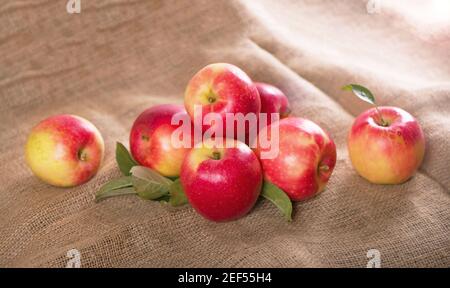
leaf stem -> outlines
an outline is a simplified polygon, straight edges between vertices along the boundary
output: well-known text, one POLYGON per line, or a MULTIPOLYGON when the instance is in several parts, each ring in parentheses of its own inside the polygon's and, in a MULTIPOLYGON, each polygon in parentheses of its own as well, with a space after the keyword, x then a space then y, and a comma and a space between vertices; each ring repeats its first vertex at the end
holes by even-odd
POLYGON ((97 194, 95 197, 95 202, 98 202, 107 198, 108 198, 116 196, 128 195, 137 194, 137 193, 132 187, 129 187, 125 188, 118 189, 112 190, 110 190, 100 194, 97 194))

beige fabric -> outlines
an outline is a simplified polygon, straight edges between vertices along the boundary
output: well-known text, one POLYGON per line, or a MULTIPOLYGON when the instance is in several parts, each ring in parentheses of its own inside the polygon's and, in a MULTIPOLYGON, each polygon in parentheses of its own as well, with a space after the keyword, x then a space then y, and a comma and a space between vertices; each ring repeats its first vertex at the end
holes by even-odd
POLYGON ((450 199, 449 195, 450 129, 450 44, 448 31, 419 27, 394 10, 382 9, 379 13, 367 14, 365 1, 352 0, 342 1, 215 1, 109 0, 83 1, 81 14, 71 15, 66 12, 66 1, 1 1, 0 6, 0 86, 0 267, 35 266, 65 267, 68 259, 65 253, 73 247, 81 251, 81 267, 105 266, 192 267, 303 267, 346 266, 365 267, 368 260, 366 252, 373 247, 381 252, 381 266, 441 267, 450 265, 450 199), (204 220, 189 207, 168 210, 153 202, 144 201, 132 196, 113 199, 94 204, 93 196, 102 183, 119 175, 114 158, 115 141, 127 143, 129 130, 135 118, 144 108, 161 103, 181 103, 186 83, 198 69, 211 62, 231 62, 243 68, 253 79, 276 84, 289 96, 295 115, 309 118, 328 130, 338 146, 337 166, 325 192, 308 202, 296 203, 293 223, 286 223, 275 207, 266 201, 260 201, 248 216, 234 222, 217 224, 204 220), (360 178, 351 167, 345 145, 346 135, 354 117, 369 106, 340 90, 341 86, 350 82, 362 83, 374 90, 380 104, 398 106, 412 113, 421 122, 427 138, 426 158, 417 175, 405 184, 396 186, 372 185, 360 178), (25 165, 23 149, 26 137, 32 126, 45 117, 60 113, 77 114, 91 120, 104 135, 106 146, 105 161, 98 175, 87 184, 71 189, 53 188, 37 180, 25 165))

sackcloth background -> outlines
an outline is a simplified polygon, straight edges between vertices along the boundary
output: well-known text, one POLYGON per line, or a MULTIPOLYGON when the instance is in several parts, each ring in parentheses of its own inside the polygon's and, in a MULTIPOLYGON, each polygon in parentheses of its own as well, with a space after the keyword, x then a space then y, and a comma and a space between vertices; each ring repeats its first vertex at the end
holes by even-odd
POLYGON ((81 0, 81 14, 67 14, 66 1, 44 0, 9 0, 0 2, 0 254, 0 267, 66 267, 67 251, 74 248, 81 252, 81 267, 366 267, 368 249, 379 249, 383 267, 448 267, 450 263, 450 174, 450 26, 418 22, 403 10, 381 5, 379 10, 369 13, 364 0, 333 1, 293 0, 226 1, 118 0, 81 0), (120 174, 114 159, 115 141, 128 143, 129 131, 134 120, 145 108, 162 103, 183 103, 183 92, 191 76, 202 67, 212 62, 229 62, 241 67, 253 80, 271 83, 283 90, 290 100, 294 115, 311 119, 328 131, 337 144, 339 160, 325 192, 308 201, 294 204, 294 221, 288 224, 269 201, 259 201, 249 216, 232 222, 217 224, 204 220, 188 206, 178 209, 167 209, 155 202, 145 201, 133 196, 111 199, 95 204, 92 198, 102 183, 120 174), (346 148, 346 136, 354 118, 370 106, 340 88, 347 83, 361 83, 374 91, 380 105, 398 106, 412 113, 423 127, 427 141, 427 150, 423 164, 415 176, 405 184, 393 186, 372 185, 356 174, 351 165, 346 148), (97 176, 85 185, 69 189, 54 188, 40 181, 31 174, 24 161, 24 145, 30 129, 43 118, 60 113, 76 114, 91 120, 103 134, 106 146, 105 160, 97 176))

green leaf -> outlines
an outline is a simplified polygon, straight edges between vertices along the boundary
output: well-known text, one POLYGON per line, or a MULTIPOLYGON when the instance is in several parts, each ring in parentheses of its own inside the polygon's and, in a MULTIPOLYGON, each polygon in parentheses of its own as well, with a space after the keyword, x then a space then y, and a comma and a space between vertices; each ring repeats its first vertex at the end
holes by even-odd
POLYGON ((169 201, 168 201, 171 206, 176 207, 184 205, 188 203, 188 200, 182 186, 179 178, 174 181, 170 187, 169 194, 170 192, 170 197, 169 201))
POLYGON ((284 217, 289 221, 293 220, 292 219, 292 203, 290 199, 285 192, 273 184, 268 181, 264 181, 263 187, 262 191, 261 196, 267 199, 277 206, 279 210, 283 213, 284 217))
POLYGON ((356 84, 350 84, 345 86, 341 89, 348 91, 351 91, 357 96, 364 101, 374 105, 376 105, 375 99, 373 95, 370 90, 363 86, 356 84))
POLYGON ((136 193, 132 187, 132 183, 131 178, 130 176, 124 176, 117 179, 114 179, 104 184, 97 193, 95 197, 95 201, 97 202, 104 199, 115 196, 130 194, 136 194, 136 193))
POLYGON ((172 185, 173 181, 144 166, 135 166, 131 168, 132 179, 132 183, 135 190, 140 197, 147 200, 155 200, 169 194, 170 186, 172 185))
POLYGON ((168 204, 170 200, 170 195, 168 194, 165 195, 159 198, 158 198, 154 200, 161 202, 159 203, 168 204))
POLYGON ((124 145, 119 142, 117 142, 116 147, 116 161, 118 165, 120 170, 123 174, 127 176, 131 175, 130 171, 133 166, 137 166, 138 164, 132 157, 127 149, 124 145))

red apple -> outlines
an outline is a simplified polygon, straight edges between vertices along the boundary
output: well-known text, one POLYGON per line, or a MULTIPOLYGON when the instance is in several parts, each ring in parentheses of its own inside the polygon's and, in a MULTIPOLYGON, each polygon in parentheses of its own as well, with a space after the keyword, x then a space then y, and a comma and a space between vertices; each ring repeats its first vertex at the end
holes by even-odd
POLYGON ((180 180, 186 194, 190 203, 198 213, 207 219, 214 221, 224 221, 233 220, 243 216, 253 207, 260 193, 262 182, 262 172, 260 164, 255 154, 248 146, 241 142, 233 140, 225 140, 229 143, 232 141, 232 148, 228 145, 220 147, 214 145, 213 140, 209 139, 196 145, 187 155, 183 163, 180 180))
MULTIPOLYGON (((226 123, 226 113, 241 113, 245 115, 253 112, 257 118, 261 108, 260 98, 257 89, 247 74, 237 67, 233 65, 224 63, 217 63, 208 65, 195 74, 187 86, 185 93, 185 106, 188 113, 195 123, 201 123, 203 133, 212 126, 203 122, 208 113, 213 112, 218 113, 221 119, 220 124, 223 129, 223 136, 225 136, 227 126, 226 123), (195 107, 197 104, 201 113, 195 113, 195 107)), ((245 134, 247 135, 249 131, 249 127, 246 122, 245 134)), ((237 125, 235 121, 235 133, 234 137, 237 138, 237 125)), ((233 138, 233 135, 228 135, 229 138, 233 138)))
POLYGON ((255 83, 257 89, 259 93, 261 101, 261 113, 266 113, 268 121, 267 120, 267 125, 273 122, 270 115, 273 113, 279 113, 281 119, 287 117, 290 113, 290 111, 288 99, 282 91, 276 87, 272 85, 264 83, 255 83))
POLYGON ((272 124, 261 130, 259 137, 273 141, 271 138, 276 136, 271 133, 272 129, 279 132, 278 140, 279 140, 278 154, 270 159, 264 159, 261 153, 270 149, 261 147, 260 142, 255 150, 256 154, 260 157, 265 179, 273 183, 285 192, 294 201, 299 201, 309 198, 322 191, 325 187, 331 175, 336 163, 336 147, 333 141, 323 129, 313 122, 309 120, 301 118, 288 117, 272 124))
POLYGON ((393 107, 378 107, 385 124, 382 124, 380 116, 375 108, 369 109, 357 117, 348 136, 348 149, 352 164, 359 174, 370 182, 378 184, 397 184, 402 183, 409 179, 419 167, 424 157, 425 145, 425 140, 423 132, 420 126, 413 116, 407 112, 399 108, 393 107))
POLYGON ((166 104, 152 107, 140 114, 133 124, 130 135, 130 148, 132 156, 139 164, 150 168, 167 177, 175 177, 179 176, 182 162, 187 152, 192 147, 178 147, 173 144, 171 138, 174 131, 182 125, 171 125, 173 115, 180 114, 188 119, 189 117, 184 109, 181 105, 166 104))
POLYGON ((72 115, 58 115, 45 119, 33 128, 28 138, 26 145, 26 160, 33 173, 42 180, 54 186, 67 187, 79 185, 86 182, 94 176, 98 170, 102 161, 104 154, 104 142, 100 133, 94 125, 86 119, 72 115))

